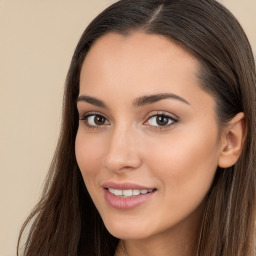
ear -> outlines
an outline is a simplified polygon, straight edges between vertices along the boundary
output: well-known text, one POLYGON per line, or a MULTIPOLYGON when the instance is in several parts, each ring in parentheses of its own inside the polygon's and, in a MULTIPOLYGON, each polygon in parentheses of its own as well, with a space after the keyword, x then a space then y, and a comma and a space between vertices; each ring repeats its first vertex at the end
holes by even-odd
POLYGON ((240 112, 233 118, 223 130, 221 142, 221 151, 219 157, 218 165, 222 168, 226 168, 230 167, 235 164, 239 157, 242 151, 244 142, 246 137, 246 123, 244 113, 240 112))

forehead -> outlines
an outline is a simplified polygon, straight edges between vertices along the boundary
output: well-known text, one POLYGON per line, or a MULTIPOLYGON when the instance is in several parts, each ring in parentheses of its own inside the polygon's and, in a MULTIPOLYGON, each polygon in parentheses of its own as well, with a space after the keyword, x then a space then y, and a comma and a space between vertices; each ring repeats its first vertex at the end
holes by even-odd
POLYGON ((87 57, 98 52, 100 50, 101 53, 106 53, 112 50, 119 51, 116 53, 120 54, 122 52, 120 50, 129 50, 129 53, 135 52, 139 52, 143 55, 144 54, 151 54, 155 53, 159 54, 160 52, 165 53, 171 53, 171 51, 175 49, 175 57, 185 57, 185 54, 189 58, 193 58, 190 53, 177 43, 173 40, 165 36, 157 34, 150 34, 140 31, 135 32, 131 32, 127 34, 121 34, 110 32, 102 36, 95 41, 92 46, 87 55, 87 57))
POLYGON ((130 86, 147 82, 149 88, 152 83, 158 83, 159 77, 174 80, 179 77, 179 78, 188 79, 192 82, 198 83, 197 79, 197 75, 199 64, 196 59, 181 47, 166 37, 158 35, 137 32, 127 35, 122 35, 114 33, 109 33, 101 37, 95 42, 85 58, 82 68, 80 79, 80 85, 84 85, 85 81, 88 86, 92 82, 98 84, 102 84, 102 80, 104 77, 106 83, 106 79, 115 79, 111 82, 114 84, 120 80, 126 80, 130 86))
POLYGON ((140 32, 135 32, 128 35, 122 35, 114 33, 109 33, 103 36, 96 41, 88 53, 83 63, 80 78, 80 95, 84 94, 115 103, 120 105, 126 102, 130 104, 134 99, 141 96, 162 93, 173 93, 182 97, 191 103, 196 103, 200 99, 202 105, 213 101, 212 97, 201 88, 198 74, 200 65, 196 58, 170 39, 163 36, 152 34, 147 34, 140 32))
POLYGON ((191 69, 191 71, 196 71, 197 67, 199 64, 196 59, 183 48, 172 40, 162 35, 148 34, 141 32, 135 32, 125 35, 114 33, 108 33, 99 38, 92 46, 85 59, 83 66, 88 69, 87 63, 90 62, 89 65, 96 64, 104 65, 105 68, 110 67, 110 64, 113 64, 117 62, 122 65, 129 64, 140 61, 141 64, 145 64, 140 69, 144 68, 148 69, 159 64, 167 64, 171 68, 171 64, 170 59, 176 65, 182 62, 183 66, 191 69), (98 61, 101 60, 100 63, 98 61))

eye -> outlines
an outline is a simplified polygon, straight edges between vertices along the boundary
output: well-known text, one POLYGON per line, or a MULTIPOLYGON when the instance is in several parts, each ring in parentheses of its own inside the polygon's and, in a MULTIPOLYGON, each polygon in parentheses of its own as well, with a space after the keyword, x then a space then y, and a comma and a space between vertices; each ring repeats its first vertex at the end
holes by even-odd
POLYGON ((88 114, 78 120, 82 120, 85 121, 86 126, 88 126, 90 128, 96 128, 100 126, 109 125, 110 123, 105 117, 99 114, 88 114))
POLYGON ((147 120, 146 124, 151 125, 149 126, 160 127, 166 127, 170 125, 175 122, 177 122, 177 120, 165 114, 158 114, 153 116, 152 116, 147 120))

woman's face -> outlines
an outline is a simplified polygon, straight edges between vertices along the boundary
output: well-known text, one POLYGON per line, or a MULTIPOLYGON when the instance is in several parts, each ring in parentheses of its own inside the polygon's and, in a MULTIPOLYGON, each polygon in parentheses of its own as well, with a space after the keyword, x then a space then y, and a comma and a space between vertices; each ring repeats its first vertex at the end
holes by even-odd
POLYGON ((198 225, 198 220, 201 216, 201 209, 202 203, 212 183, 217 166, 220 152, 220 136, 215 113, 215 103, 213 97, 200 88, 198 79, 199 65, 196 59, 173 42, 163 36, 140 33, 133 33, 127 36, 109 33, 96 41, 86 57, 82 67, 80 79, 80 91, 77 104, 80 118, 78 131, 76 139, 76 157, 87 188, 108 230, 115 236, 122 239, 139 239, 170 234, 175 231, 192 229, 198 225))

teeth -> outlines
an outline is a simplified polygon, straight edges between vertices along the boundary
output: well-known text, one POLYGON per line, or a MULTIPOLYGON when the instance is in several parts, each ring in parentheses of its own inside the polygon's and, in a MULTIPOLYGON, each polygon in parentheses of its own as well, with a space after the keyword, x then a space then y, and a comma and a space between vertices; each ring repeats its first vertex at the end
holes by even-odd
POLYGON ((121 196, 124 194, 122 192, 124 191, 120 190, 109 188, 109 190, 108 188, 109 192, 117 196, 121 196))
POLYGON ((135 196, 140 194, 140 190, 138 190, 134 189, 133 191, 132 189, 132 195, 135 196))
POLYGON ((149 193, 153 191, 153 189, 148 190, 144 189, 143 190, 133 189, 125 190, 121 190, 110 188, 108 188, 109 192, 115 195, 116 196, 126 197, 135 196, 142 194, 144 194, 149 193))
POLYGON ((133 193, 132 190, 123 190, 123 196, 129 197, 127 196, 132 196, 133 193))
POLYGON ((145 194, 149 191, 145 190, 141 190, 142 195, 143 194, 145 194))

